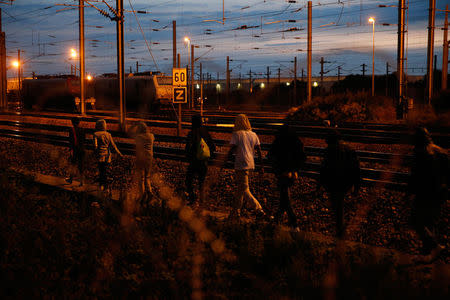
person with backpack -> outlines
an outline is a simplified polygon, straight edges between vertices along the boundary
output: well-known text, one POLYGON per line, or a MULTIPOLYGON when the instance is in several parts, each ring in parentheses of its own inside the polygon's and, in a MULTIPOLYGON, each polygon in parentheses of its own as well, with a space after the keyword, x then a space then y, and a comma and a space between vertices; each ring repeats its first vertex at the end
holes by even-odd
POLYGON ((442 205, 448 200, 448 189, 450 181, 450 167, 447 151, 433 143, 430 134, 426 128, 418 128, 413 136, 414 152, 414 156, 408 188, 408 193, 413 197, 412 214, 412 224, 415 230, 422 241, 422 254, 426 255, 431 254, 435 257, 444 247, 439 245, 434 232, 434 225, 436 220, 439 216, 442 205))
POLYGON ((106 121, 103 119, 101 119, 96 122, 95 130, 96 130, 93 137, 94 141, 94 149, 98 164, 99 171, 99 175, 98 180, 101 190, 106 190, 108 181, 107 174, 108 169, 111 162, 111 150, 114 150, 118 155, 122 157, 121 153, 117 147, 110 133, 106 131, 106 121))
POLYGON ((285 211, 287 214, 290 227, 298 231, 297 220, 290 201, 289 190, 297 178, 301 168, 306 160, 306 155, 304 151, 304 145, 297 135, 295 131, 292 130, 288 124, 284 124, 277 133, 268 153, 268 157, 271 162, 274 173, 277 179, 277 184, 280 196, 279 199, 279 206, 274 220, 278 223, 282 220, 285 211))
POLYGON ((151 170, 153 162, 153 151, 154 135, 150 133, 148 128, 146 124, 141 121, 136 125, 136 131, 134 136, 136 147, 136 173, 138 181, 138 186, 140 197, 141 199, 144 195, 152 193, 151 178, 151 170))
POLYGON ((249 171, 255 169, 254 157, 254 153, 256 149, 261 167, 260 171, 264 174, 264 169, 262 163, 262 156, 259 138, 252 130, 249 120, 245 114, 240 114, 236 116, 232 137, 230 143, 231 147, 227 156, 230 157, 232 153, 235 153, 234 167, 235 171, 236 188, 235 201, 234 206, 229 217, 240 217, 240 215, 244 200, 247 199, 249 204, 255 210, 256 210, 259 216, 265 216, 265 213, 257 199, 251 194, 249 187, 249 171))
POLYGON ((215 145, 209 133, 202 123, 202 117, 199 115, 193 115, 191 122, 191 131, 187 134, 185 150, 187 160, 189 164, 187 170, 185 183, 187 192, 188 204, 193 205, 196 201, 197 198, 194 191, 193 182, 194 178, 198 177, 198 182, 200 197, 200 202, 202 202, 206 195, 206 190, 204 184, 207 172, 208 164, 209 159, 214 155, 215 149, 215 145))
POLYGON ((360 167, 358 158, 356 152, 347 145, 341 141, 340 133, 334 129, 329 131, 326 138, 327 146, 320 170, 320 179, 319 183, 325 188, 328 193, 336 218, 336 232, 338 237, 342 239, 344 232, 344 199, 347 193, 353 188, 355 193, 359 192, 360 184, 360 167))
POLYGON ((72 126, 69 130, 69 139, 71 152, 71 156, 70 161, 72 165, 70 169, 70 175, 65 180, 70 184, 72 183, 74 175, 78 172, 77 174, 80 178, 80 186, 84 185, 84 176, 85 154, 85 132, 83 128, 79 127, 80 121, 79 117, 75 117, 71 119, 72 126))

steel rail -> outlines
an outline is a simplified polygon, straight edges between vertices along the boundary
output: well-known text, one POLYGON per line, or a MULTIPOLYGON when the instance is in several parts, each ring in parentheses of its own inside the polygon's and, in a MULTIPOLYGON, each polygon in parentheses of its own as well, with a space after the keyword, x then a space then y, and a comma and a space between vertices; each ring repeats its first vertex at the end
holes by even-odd
MULTIPOLYGON (((370 130, 358 128, 338 128, 344 140, 356 143, 375 144, 411 144, 412 138, 412 133, 399 131, 391 132, 379 130, 370 130)), ((328 133, 329 128, 322 126, 296 126, 292 126, 300 137, 320 139, 324 139, 328 133)), ((59 119, 68 120, 73 118, 74 114, 55 115, 31 113, 7 113, 5 114, 20 116, 28 116, 52 119, 59 119)), ((141 120, 145 122, 148 126, 155 127, 176 128, 176 121, 146 120, 129 118, 130 123, 136 122, 141 120)), ((437 133, 432 136, 435 142, 441 146, 446 148, 450 148, 450 134, 437 133)), ((205 126, 210 132, 216 132, 231 133, 231 124, 209 124, 205 126)), ((264 128, 253 128, 256 133, 264 135, 274 135, 280 126, 270 125, 265 126, 259 126, 264 128)), ((83 122, 94 122, 96 117, 80 117, 83 122)), ((104 119, 109 123, 117 124, 117 119, 110 117, 104 119)), ((183 128, 189 128, 190 123, 184 123, 183 128)))
MULTIPOLYGON (((58 133, 67 133, 70 127, 63 125, 55 125, 14 121, 0 120, 0 126, 6 126, 21 129, 31 129, 39 131, 43 130, 48 131, 52 131, 58 133)), ((403 155, 391 153, 387 153, 356 150, 358 156, 364 161, 379 163, 388 163, 394 159, 411 162, 412 157, 409 155, 403 155)), ((177 143, 184 144, 186 143, 186 137, 179 137, 171 135, 165 135, 155 134, 155 138, 159 142, 177 143)), ((306 146, 305 149, 306 153, 310 156, 323 156, 324 148, 306 146)), ((126 138, 130 138, 126 133, 119 131, 109 131, 115 137, 126 138)), ((227 146, 230 142, 223 140, 215 140, 216 145, 221 146, 227 146)), ((261 146, 263 150, 270 150, 270 144, 263 144, 261 146)), ((96 130, 91 128, 85 128, 85 130, 88 134, 92 134, 96 130)))

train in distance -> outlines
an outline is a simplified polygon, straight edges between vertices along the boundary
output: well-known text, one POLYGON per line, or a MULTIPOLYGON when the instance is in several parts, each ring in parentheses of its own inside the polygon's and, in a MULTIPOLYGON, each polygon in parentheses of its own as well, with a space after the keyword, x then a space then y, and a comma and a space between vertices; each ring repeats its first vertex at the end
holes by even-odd
MULTIPOLYGON (((33 79, 24 79, 22 83, 22 89, 21 94, 24 108, 37 111, 42 110, 54 110, 70 112, 79 111, 79 107, 80 83, 79 77, 71 75, 64 75, 62 76, 44 76, 33 79)), ((135 76, 126 76, 125 81, 126 104, 127 110, 134 111, 157 111, 160 107, 168 105, 172 102, 172 77, 161 74, 144 74, 135 76)), ((108 110, 117 110, 119 107, 119 93, 117 80, 117 76, 105 75, 86 82, 85 90, 85 96, 87 108, 103 109, 108 110)))

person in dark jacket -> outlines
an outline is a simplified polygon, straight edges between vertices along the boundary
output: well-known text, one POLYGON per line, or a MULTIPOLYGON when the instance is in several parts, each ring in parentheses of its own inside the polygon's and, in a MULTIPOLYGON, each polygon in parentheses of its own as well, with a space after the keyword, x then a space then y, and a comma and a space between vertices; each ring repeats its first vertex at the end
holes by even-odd
POLYGON ((336 218, 336 227, 337 235, 340 239, 344 233, 344 200, 345 196, 350 190, 353 187, 355 193, 359 191, 360 183, 360 170, 359 161, 356 152, 347 145, 341 141, 339 133, 335 130, 330 130, 326 138, 327 146, 320 170, 320 184, 327 190, 336 218))
POLYGON ((279 207, 275 217, 275 222, 280 222, 285 212, 286 212, 288 216, 289 226, 298 230, 296 217, 291 205, 289 193, 289 189, 294 183, 302 166, 306 159, 303 143, 298 137, 296 133, 290 128, 288 124, 284 124, 280 129, 276 136, 269 150, 268 157, 272 164, 273 170, 277 179, 277 183, 280 195, 279 201, 279 207))
POLYGON ((200 194, 200 201, 203 201, 206 193, 204 183, 206 176, 208 163, 208 159, 199 159, 198 154, 200 144, 202 140, 207 144, 211 156, 213 156, 215 151, 215 145, 208 131, 202 124, 202 119, 200 115, 192 115, 191 130, 188 134, 186 140, 185 152, 189 165, 187 169, 186 179, 185 181, 188 197, 188 202, 190 205, 194 204, 196 197, 194 191, 193 183, 194 177, 198 177, 198 183, 200 194))
POLYGON ((409 184, 409 193, 414 196, 412 214, 412 220, 413 226, 423 243, 422 252, 426 256, 433 251, 437 254, 443 247, 438 244, 436 237, 433 231, 434 224, 440 213, 441 206, 448 200, 449 174, 449 161, 447 151, 440 147, 434 144, 427 129, 423 128, 418 128, 415 133, 414 138, 414 157, 409 184))
POLYGON ((80 186, 82 186, 84 182, 84 175, 85 153, 85 132, 83 128, 79 127, 80 119, 76 117, 71 119, 72 126, 69 130, 69 138, 71 154, 71 162, 72 166, 70 174, 66 179, 67 182, 71 184, 73 180, 74 175, 78 172, 78 176, 80 177, 80 186))

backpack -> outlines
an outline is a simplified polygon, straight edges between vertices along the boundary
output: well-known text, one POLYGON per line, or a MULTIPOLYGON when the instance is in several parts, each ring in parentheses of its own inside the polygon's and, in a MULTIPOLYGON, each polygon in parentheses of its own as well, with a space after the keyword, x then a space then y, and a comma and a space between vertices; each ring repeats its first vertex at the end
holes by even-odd
POLYGON ((207 144, 203 138, 201 138, 198 144, 196 158, 199 160, 208 160, 210 157, 210 150, 207 144))

